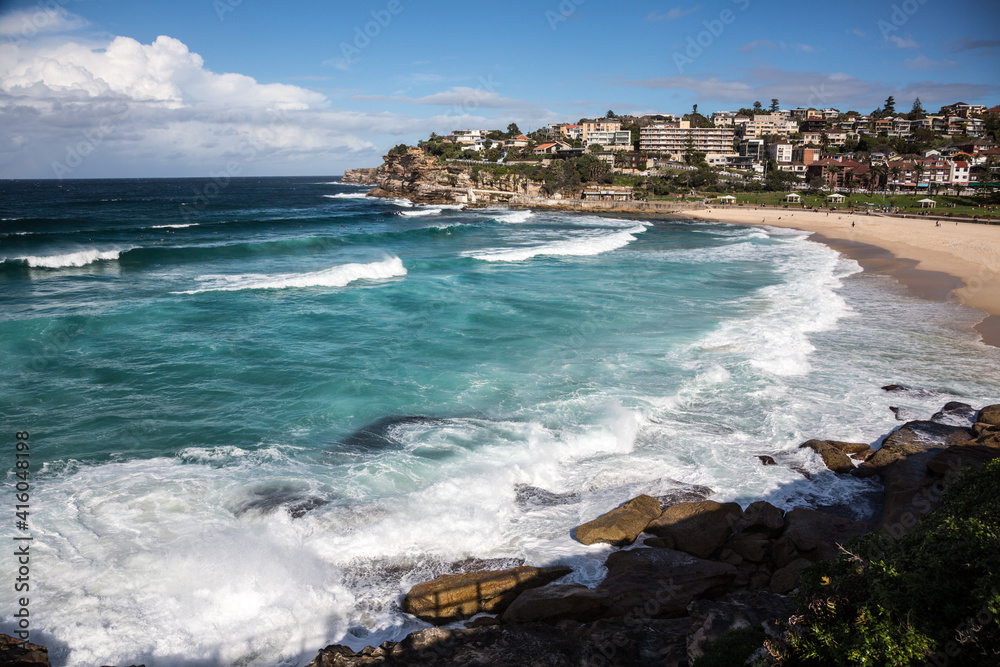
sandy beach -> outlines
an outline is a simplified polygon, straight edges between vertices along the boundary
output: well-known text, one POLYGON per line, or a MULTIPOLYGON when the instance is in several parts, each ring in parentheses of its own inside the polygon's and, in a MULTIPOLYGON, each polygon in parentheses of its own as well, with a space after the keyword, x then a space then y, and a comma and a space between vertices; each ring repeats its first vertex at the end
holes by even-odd
POLYGON ((689 217, 740 224, 788 227, 816 233, 816 238, 857 261, 867 270, 888 273, 923 297, 934 299, 958 298, 961 303, 984 311, 990 315, 976 327, 986 343, 1000 347, 1000 226, 949 221, 946 217, 901 218, 848 212, 744 207, 730 208, 714 207, 710 209, 684 212, 689 217))

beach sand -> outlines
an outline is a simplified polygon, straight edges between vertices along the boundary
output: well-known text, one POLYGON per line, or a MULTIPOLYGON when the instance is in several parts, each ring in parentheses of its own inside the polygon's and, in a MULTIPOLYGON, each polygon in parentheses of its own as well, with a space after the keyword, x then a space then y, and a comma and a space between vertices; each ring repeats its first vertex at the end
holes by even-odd
POLYGON ((813 238, 858 261, 865 270, 887 273, 922 297, 943 300, 957 297, 961 303, 985 311, 989 316, 975 328, 987 344, 1000 346, 1000 226, 949 221, 946 217, 903 218, 836 211, 808 211, 800 209, 743 207, 717 207, 683 213, 688 217, 739 224, 787 227, 815 233, 813 238))

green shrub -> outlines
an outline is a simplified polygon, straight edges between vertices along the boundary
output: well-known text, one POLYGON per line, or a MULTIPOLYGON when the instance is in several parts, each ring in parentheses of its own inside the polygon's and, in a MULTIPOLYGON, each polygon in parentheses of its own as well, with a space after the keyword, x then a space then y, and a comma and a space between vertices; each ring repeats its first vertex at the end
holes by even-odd
POLYGON ((694 661, 691 667, 742 667, 747 659, 762 646, 766 635, 764 629, 759 626, 750 626, 737 629, 728 630, 715 641, 707 646, 704 655, 694 661))
POLYGON ((896 540, 875 533, 855 540, 836 561, 817 563, 803 571, 798 613, 789 620, 785 640, 770 645, 775 664, 788 666, 827 665, 897 666, 920 664, 996 667, 1000 662, 1000 459, 967 473, 945 490, 942 507, 925 517, 912 532, 896 540))

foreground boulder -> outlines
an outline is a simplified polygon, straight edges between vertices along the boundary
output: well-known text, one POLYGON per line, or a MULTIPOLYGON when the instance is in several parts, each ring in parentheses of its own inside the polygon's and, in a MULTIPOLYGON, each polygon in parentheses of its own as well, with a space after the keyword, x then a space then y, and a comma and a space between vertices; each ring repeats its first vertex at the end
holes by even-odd
POLYGON ((688 605, 695 599, 726 589, 737 576, 738 570, 732 565, 704 560, 676 550, 657 548, 615 552, 610 555, 605 563, 608 573, 604 581, 596 587, 596 592, 607 595, 610 605, 607 616, 622 616, 633 615, 646 618, 668 618, 685 616, 688 605))
POLYGON ((527 623, 541 621, 553 623, 562 620, 569 619, 582 622, 595 620, 604 614, 610 604, 607 592, 592 590, 580 584, 570 583, 552 585, 531 589, 520 594, 509 606, 500 619, 506 623, 527 623))
POLYGON ((662 539, 645 543, 655 546, 681 550, 700 558, 707 558, 722 546, 742 517, 743 511, 739 504, 735 503, 724 504, 709 500, 698 502, 680 503, 665 509, 662 514, 647 525, 645 531, 662 539))
POLYGON ((981 409, 976 419, 977 422, 996 427, 1000 427, 1000 404, 987 406, 981 409))
POLYGON ((586 545, 597 543, 607 543, 617 546, 625 546, 633 543, 649 522, 659 516, 662 510, 659 500, 647 495, 641 495, 599 517, 576 528, 574 533, 577 540, 586 545))
POLYGON ((836 558, 840 551, 839 546, 855 538, 868 532, 868 526, 864 523, 806 508, 795 508, 787 513, 785 517, 786 526, 782 539, 788 540, 800 556, 812 562, 819 560, 830 560, 836 558))
POLYGON ((0 636, 0 665, 7 667, 49 667, 48 649, 4 634, 0 636))
POLYGON ((762 591, 731 594, 719 600, 697 600, 691 603, 688 610, 693 624, 691 633, 688 637, 687 648, 688 659, 692 662, 704 655, 706 646, 715 641, 728 630, 754 626, 761 626, 769 637, 779 637, 781 629, 777 621, 784 621, 795 612, 795 605, 790 598, 762 591))
POLYGON ((402 602, 402 607, 404 611, 430 623, 443 624, 470 617, 478 613, 502 613, 513 600, 525 590, 545 585, 570 573, 571 568, 561 566, 541 568, 524 566, 500 571, 484 571, 440 576, 433 580, 416 585, 407 593, 402 602))
POLYGON ((555 626, 537 623, 452 630, 433 628, 415 632, 399 642, 388 642, 356 652, 344 646, 332 645, 320 651, 308 667, 426 667, 430 666, 481 667, 578 667, 582 665, 613 665, 617 667, 647 667, 651 665, 675 667, 686 664, 686 639, 692 625, 689 618, 660 620, 644 619, 639 623, 608 619, 582 625, 567 621, 555 626))

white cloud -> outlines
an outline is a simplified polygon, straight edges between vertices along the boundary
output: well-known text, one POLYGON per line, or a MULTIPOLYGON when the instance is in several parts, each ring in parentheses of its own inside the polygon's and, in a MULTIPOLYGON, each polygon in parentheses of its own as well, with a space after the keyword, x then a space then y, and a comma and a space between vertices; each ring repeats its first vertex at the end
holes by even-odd
POLYGON ((648 22, 666 21, 675 20, 691 14, 699 10, 702 5, 695 5, 695 6, 685 9, 680 6, 676 6, 665 13, 659 13, 654 10, 644 19, 648 22))
POLYGON ((51 47, 31 40, 0 44, 0 109, 7 133, 21 139, 0 146, 0 176, 18 177, 33 172, 52 177, 51 163, 62 161, 72 148, 82 144, 95 155, 75 175, 85 175, 90 166, 105 162, 174 165, 173 173, 216 168, 233 159, 248 161, 251 153, 257 166, 301 161, 374 150, 374 145, 358 133, 395 131, 400 125, 377 114, 331 110, 325 95, 294 85, 260 83, 251 77, 234 73, 216 73, 207 69, 202 58, 177 39, 162 35, 149 45, 124 36, 95 46, 69 41, 51 47))
POLYGON ((924 55, 920 55, 914 58, 905 60, 904 63, 907 69, 918 71, 927 71, 951 69, 958 67, 958 63, 954 61, 950 60, 935 61, 924 55))
POLYGON ((908 35, 908 36, 904 38, 896 35, 890 35, 886 38, 899 48, 915 48, 920 45, 908 35))
POLYGON ((39 34, 46 33, 57 33, 74 31, 89 25, 85 19, 69 12, 64 7, 48 8, 39 5, 37 8, 13 12, 0 16, 0 38, 12 39, 30 39, 39 34))

